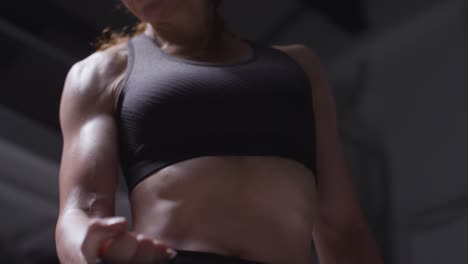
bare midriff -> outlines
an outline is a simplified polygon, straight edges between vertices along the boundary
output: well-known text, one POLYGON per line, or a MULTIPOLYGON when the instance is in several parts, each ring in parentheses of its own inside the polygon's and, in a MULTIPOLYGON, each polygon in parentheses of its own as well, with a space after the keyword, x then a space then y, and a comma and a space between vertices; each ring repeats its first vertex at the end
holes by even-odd
POLYGON ((146 178, 134 187, 130 196, 132 211, 132 231, 145 234, 164 242, 170 247, 177 249, 200 251, 238 257, 244 259, 274 264, 310 264, 312 256, 312 229, 316 204, 315 174, 303 164, 294 160, 277 156, 203 156, 183 161, 169 166, 146 178))

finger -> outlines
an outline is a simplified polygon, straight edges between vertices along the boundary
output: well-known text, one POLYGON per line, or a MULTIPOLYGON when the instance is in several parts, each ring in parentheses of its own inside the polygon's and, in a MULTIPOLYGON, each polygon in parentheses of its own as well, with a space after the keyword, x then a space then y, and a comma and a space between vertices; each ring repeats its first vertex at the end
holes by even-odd
POLYGON ((102 242, 100 247, 99 250, 98 256, 100 257, 104 256, 107 251, 109 247, 112 242, 113 239, 108 239, 103 242, 102 242))
POLYGON ((113 220, 107 219, 93 218, 90 222, 81 247, 82 252, 87 256, 95 257, 99 255, 98 249, 105 241, 114 237, 122 233, 125 229, 122 230, 122 220, 120 219, 113 220))
POLYGON ((132 263, 139 264, 147 264, 154 263, 159 259, 157 259, 155 250, 154 245, 152 239, 141 234, 139 234, 136 238, 138 244, 134 254, 132 263))
POLYGON ((114 230, 126 230, 127 226, 127 222, 125 218, 123 217, 109 217, 107 218, 98 218, 97 224, 102 227, 103 227, 114 230))
POLYGON ((152 241, 153 243, 153 247, 155 252, 156 258, 158 261, 165 260, 169 258, 174 257, 177 253, 173 249, 169 248, 166 244, 161 241, 153 239, 152 241))
POLYGON ((127 223, 125 218, 121 217, 111 217, 107 218, 96 218, 91 221, 89 228, 89 232, 93 234, 99 246, 98 250, 98 256, 103 256, 107 250, 113 238, 115 238, 120 233, 125 231, 127 223))
POLYGON ((135 237, 128 232, 126 232, 114 238, 109 244, 106 251, 102 257, 104 261, 107 261, 113 263, 131 263, 134 254, 137 247, 137 242, 135 237))

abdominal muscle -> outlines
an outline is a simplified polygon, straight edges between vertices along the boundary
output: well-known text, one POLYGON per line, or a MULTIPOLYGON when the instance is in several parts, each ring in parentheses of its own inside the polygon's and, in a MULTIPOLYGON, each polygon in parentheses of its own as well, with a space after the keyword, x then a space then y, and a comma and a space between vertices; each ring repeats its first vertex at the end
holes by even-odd
POLYGON ((183 161, 169 166, 146 178, 133 189, 130 196, 132 211, 132 230, 138 233, 143 233, 161 241, 175 249, 192 250, 239 257, 245 259, 274 264, 309 264, 312 256, 312 228, 316 203, 316 189, 314 175, 308 168, 294 160, 276 156, 203 156, 183 161))

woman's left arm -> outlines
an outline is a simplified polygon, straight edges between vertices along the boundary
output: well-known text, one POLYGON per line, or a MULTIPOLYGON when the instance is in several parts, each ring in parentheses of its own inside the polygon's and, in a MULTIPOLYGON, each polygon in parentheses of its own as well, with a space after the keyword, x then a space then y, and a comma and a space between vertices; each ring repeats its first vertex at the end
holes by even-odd
POLYGON ((359 204, 348 169, 347 163, 339 136, 335 102, 330 85, 325 75, 324 68, 317 55, 305 45, 298 44, 290 46, 290 53, 302 65, 310 80, 312 92, 312 99, 316 130, 316 157, 318 185, 317 190, 316 218, 313 226, 312 237, 314 241, 320 262, 324 264, 382 264, 383 260, 376 242, 372 235, 359 204))

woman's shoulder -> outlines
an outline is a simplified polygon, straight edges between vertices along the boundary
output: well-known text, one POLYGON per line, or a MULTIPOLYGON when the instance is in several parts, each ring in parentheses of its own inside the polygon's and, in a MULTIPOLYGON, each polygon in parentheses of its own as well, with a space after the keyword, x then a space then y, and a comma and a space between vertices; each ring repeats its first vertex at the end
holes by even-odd
POLYGON ((272 45, 272 48, 277 49, 282 51, 291 57, 295 61, 300 65, 309 76, 311 78, 319 78, 323 73, 323 66, 320 60, 318 53, 312 48, 305 44, 295 43, 294 44, 280 45, 272 45))
POLYGON ((128 53, 126 42, 115 45, 104 50, 98 50, 82 60, 76 63, 73 67, 84 69, 92 76, 89 77, 98 77, 102 80, 109 78, 115 77, 121 73, 126 68, 128 53))
POLYGON ((121 43, 103 50, 100 50, 93 53, 87 57, 75 63, 70 69, 67 76, 65 84, 71 89, 75 89, 90 96, 96 97, 96 96, 109 98, 113 99, 115 95, 116 85, 115 85, 124 74, 127 67, 127 57, 128 51, 126 43, 121 43))
POLYGON ((277 49, 288 52, 296 54, 302 54, 308 56, 317 56, 317 54, 314 49, 305 44, 299 43, 291 43, 293 44, 273 45, 271 46, 272 48, 277 49))

